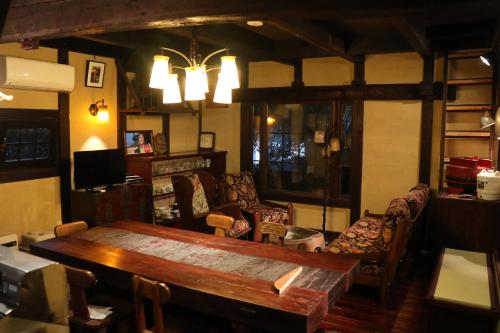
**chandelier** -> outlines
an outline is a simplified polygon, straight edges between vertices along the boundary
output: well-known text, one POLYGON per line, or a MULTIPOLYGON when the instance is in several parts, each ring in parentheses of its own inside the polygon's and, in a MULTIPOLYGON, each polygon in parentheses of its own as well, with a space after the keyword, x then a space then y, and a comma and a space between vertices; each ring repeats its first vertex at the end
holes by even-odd
POLYGON ((225 48, 215 51, 206 56, 202 61, 197 61, 196 47, 197 45, 196 40, 193 38, 190 49, 190 58, 181 52, 171 48, 161 47, 162 55, 155 55, 149 86, 151 88, 163 90, 163 103, 181 103, 181 97, 178 79, 178 74, 171 73, 173 68, 184 70, 185 74, 184 95, 184 101, 194 101, 205 100, 208 90, 208 79, 207 72, 214 70, 219 70, 213 101, 217 103, 226 104, 232 104, 232 89, 240 88, 235 56, 226 55, 221 57, 221 65, 210 68, 207 68, 206 62, 212 57, 223 52, 227 52, 230 49, 225 48), (178 54, 187 62, 188 66, 183 68, 178 66, 169 65, 170 57, 163 55, 164 51, 168 51, 178 54))

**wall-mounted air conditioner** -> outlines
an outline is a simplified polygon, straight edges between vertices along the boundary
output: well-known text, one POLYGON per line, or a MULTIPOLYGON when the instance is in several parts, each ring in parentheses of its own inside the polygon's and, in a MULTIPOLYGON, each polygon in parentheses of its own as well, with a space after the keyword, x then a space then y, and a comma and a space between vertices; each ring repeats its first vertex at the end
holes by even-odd
POLYGON ((73 66, 66 65, 42 61, 0 55, 0 86, 7 88, 32 90, 69 92, 73 90, 75 78, 75 70, 73 66))

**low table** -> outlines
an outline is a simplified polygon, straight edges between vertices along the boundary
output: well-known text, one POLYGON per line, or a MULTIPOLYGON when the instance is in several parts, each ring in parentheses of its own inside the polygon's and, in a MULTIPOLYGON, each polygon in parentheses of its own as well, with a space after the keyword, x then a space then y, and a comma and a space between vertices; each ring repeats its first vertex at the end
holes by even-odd
POLYGON ((426 298, 428 310, 428 332, 495 332, 497 322, 500 317, 499 292, 499 274, 498 269, 500 265, 497 255, 489 255, 485 253, 444 248, 438 258, 432 282, 426 298))

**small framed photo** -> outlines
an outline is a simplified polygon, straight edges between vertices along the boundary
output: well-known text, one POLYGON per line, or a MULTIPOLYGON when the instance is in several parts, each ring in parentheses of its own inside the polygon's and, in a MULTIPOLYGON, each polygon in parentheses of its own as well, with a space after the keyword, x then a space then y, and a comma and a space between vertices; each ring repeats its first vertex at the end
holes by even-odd
POLYGON ((199 144, 198 146, 199 150, 213 150, 215 147, 215 133, 213 132, 200 132, 199 137, 199 144))
POLYGON ((132 131, 124 131, 124 144, 126 155, 149 154, 153 154, 153 132, 150 130, 136 130, 132 131))
POLYGON ((95 61, 91 60, 88 60, 87 63, 86 75, 86 79, 85 86, 90 87, 102 88, 103 86, 105 70, 105 63, 95 61))

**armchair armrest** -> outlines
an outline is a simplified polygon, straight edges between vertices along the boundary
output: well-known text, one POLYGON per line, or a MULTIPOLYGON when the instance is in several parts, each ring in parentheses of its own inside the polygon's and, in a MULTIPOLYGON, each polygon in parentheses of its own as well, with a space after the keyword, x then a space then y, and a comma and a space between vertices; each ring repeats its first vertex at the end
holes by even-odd
POLYGON ((371 213, 367 208, 364 212, 364 216, 372 217, 376 218, 381 219, 384 217, 384 214, 381 214, 371 213))

